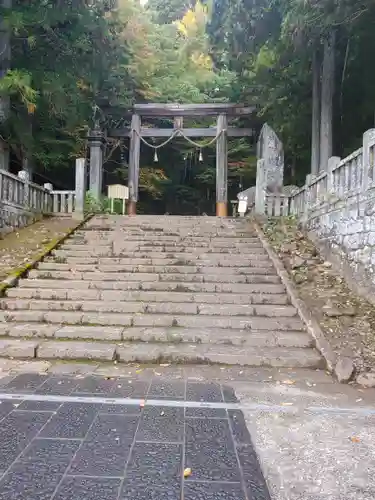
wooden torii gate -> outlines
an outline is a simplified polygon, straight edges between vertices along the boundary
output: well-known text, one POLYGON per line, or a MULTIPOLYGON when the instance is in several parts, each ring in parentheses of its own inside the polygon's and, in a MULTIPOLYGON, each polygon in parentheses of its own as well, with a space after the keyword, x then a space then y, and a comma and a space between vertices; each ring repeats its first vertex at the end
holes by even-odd
POLYGON ((167 104, 149 103, 134 105, 130 128, 121 128, 110 131, 109 136, 121 138, 129 137, 130 141, 128 185, 129 189, 129 204, 128 211, 129 215, 135 215, 138 196, 140 153, 141 138, 168 138, 178 136, 189 138, 210 137, 216 139, 216 216, 227 217, 227 137, 249 137, 254 134, 253 129, 245 129, 233 127, 228 127, 228 117, 239 117, 252 114, 256 108, 228 103, 222 104, 167 104), (208 116, 217 116, 217 126, 204 128, 183 128, 183 117, 206 117, 208 116), (156 128, 142 127, 141 121, 143 117, 174 117, 174 128, 156 128))

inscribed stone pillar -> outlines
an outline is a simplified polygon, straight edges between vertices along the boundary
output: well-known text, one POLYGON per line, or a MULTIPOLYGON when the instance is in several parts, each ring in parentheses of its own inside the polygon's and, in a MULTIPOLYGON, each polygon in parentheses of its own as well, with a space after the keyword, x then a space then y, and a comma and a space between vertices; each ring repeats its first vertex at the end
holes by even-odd
POLYGON ((84 216, 85 197, 86 191, 86 161, 84 158, 76 159, 76 166, 75 189, 75 206, 73 214, 73 218, 79 220, 83 220, 84 216))
POLYGON ((88 139, 90 151, 90 186, 89 188, 90 192, 95 199, 99 200, 101 196, 102 192, 103 164, 104 135, 99 127, 95 127, 89 134, 88 139))
POLYGON ((262 177, 266 190, 273 193, 281 192, 283 187, 284 165, 284 155, 282 143, 273 129, 268 124, 264 124, 259 137, 257 147, 257 156, 258 160, 264 160, 264 178, 262 177))

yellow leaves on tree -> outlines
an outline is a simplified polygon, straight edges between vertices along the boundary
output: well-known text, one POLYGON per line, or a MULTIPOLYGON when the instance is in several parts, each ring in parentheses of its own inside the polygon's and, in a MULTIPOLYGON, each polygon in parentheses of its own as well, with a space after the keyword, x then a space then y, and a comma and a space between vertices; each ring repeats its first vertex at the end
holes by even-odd
POLYGON ((192 38, 196 36, 204 31, 208 18, 207 17, 207 8, 198 0, 193 8, 188 10, 184 16, 181 20, 176 22, 179 32, 188 38, 192 38))
POLYGON ((211 58, 207 53, 206 26, 208 19, 208 14, 207 7, 198 0, 193 8, 189 9, 181 20, 176 22, 179 33, 187 40, 187 48, 190 53, 190 59, 195 67, 205 70, 210 70, 214 67, 211 58))
POLYGON ((163 169, 158 168, 160 169, 145 167, 140 169, 139 184, 140 189, 147 192, 155 199, 161 198, 163 192, 161 182, 168 179, 163 169))
POLYGON ((31 102, 27 102, 26 107, 27 105, 27 110, 30 115, 34 114, 36 109, 36 105, 35 104, 31 102))

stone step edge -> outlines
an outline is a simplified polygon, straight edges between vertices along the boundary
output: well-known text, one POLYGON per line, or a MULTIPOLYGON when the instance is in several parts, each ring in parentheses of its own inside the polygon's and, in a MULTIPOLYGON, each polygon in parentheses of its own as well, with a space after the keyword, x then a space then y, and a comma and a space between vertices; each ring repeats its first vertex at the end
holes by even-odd
POLYGON ((127 344, 119 345, 110 343, 59 341, 44 341, 8 340, 0 339, 0 357, 16 359, 56 359, 80 361, 86 360, 130 363, 128 362, 153 363, 170 362, 174 363, 209 364, 252 366, 286 367, 295 368, 301 367, 322 368, 322 359, 314 349, 274 348, 261 348, 249 347, 245 349, 231 346, 224 346, 226 350, 222 352, 216 347, 201 345, 196 346, 167 344, 160 345, 148 343, 144 345, 136 344, 127 344))
POLYGON ((30 323, 57 324, 67 326, 94 326, 141 327, 166 327, 189 328, 208 328, 212 329, 221 328, 235 330, 245 330, 252 331, 256 330, 269 331, 277 330, 284 331, 306 331, 306 327, 298 316, 291 317, 273 318, 261 316, 226 316, 163 314, 133 314, 60 311, 16 310, 11 312, 5 311, 0 312, 0 324, 26 322, 30 323))
POLYGON ((183 282, 183 284, 176 282, 148 282, 140 283, 136 282, 127 283, 123 280, 124 287, 129 286, 128 288, 114 287, 117 282, 109 281, 68 280, 56 279, 34 278, 32 279, 24 279, 19 282, 19 288, 33 289, 37 286, 44 289, 48 289, 52 286, 54 290, 68 289, 66 290, 94 290, 111 291, 115 290, 122 291, 131 291, 187 293, 229 293, 234 295, 248 293, 256 293, 275 294, 274 291, 253 292, 249 290, 243 291, 244 288, 265 287, 272 290, 277 286, 278 293, 286 293, 284 285, 280 283, 272 283, 268 282, 260 283, 240 283, 240 292, 235 284, 227 283, 215 283, 183 282), (152 288, 156 284, 162 284, 165 288, 152 288), (219 288, 228 288, 232 285, 235 290, 223 290, 219 288), (48 284, 47 288, 43 285, 48 284), (196 287, 201 288, 199 291, 196 287))
POLYGON ((6 299, 19 300, 58 301, 69 302, 80 301, 78 302, 93 301, 111 301, 116 304, 120 303, 139 302, 158 303, 169 302, 175 304, 216 304, 217 306, 240 305, 249 305, 257 306, 261 305, 278 306, 291 306, 290 300, 285 292, 275 293, 258 292, 240 293, 235 294, 227 292, 187 292, 177 291, 172 294, 170 292, 133 290, 128 291, 116 290, 83 289, 79 290, 73 289, 60 289, 17 287, 7 291, 6 299), (206 299, 212 296, 212 300, 206 299))
POLYGON ((195 302, 172 302, 168 303, 151 301, 127 301, 73 300, 20 299, 6 298, 0 300, 0 309, 3 311, 39 311, 47 313, 51 311, 76 312, 90 312, 118 314, 166 315, 197 316, 231 317, 244 316, 271 318, 276 318, 297 317, 297 311, 293 306, 289 305, 263 304, 222 304, 195 302), (46 309, 43 307, 48 304, 46 309))
POLYGON ((34 326, 27 324, 19 324, 0 329, 0 340, 12 340, 21 339, 30 341, 35 340, 52 339, 60 341, 83 341, 103 343, 114 342, 125 342, 131 344, 137 343, 144 344, 150 343, 157 344, 187 344, 233 346, 246 348, 251 347, 315 348, 313 339, 305 332, 291 331, 254 331, 223 329, 217 329, 213 330, 201 328, 188 328, 180 329, 176 328, 132 327, 125 328, 117 327, 107 327, 101 328, 95 327, 48 325, 43 324, 34 326))

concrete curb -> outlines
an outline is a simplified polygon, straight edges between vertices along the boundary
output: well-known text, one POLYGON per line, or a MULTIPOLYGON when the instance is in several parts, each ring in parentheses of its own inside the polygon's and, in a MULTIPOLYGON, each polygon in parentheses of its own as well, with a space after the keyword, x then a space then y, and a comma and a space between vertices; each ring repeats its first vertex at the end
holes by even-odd
POLYGON ((32 261, 10 273, 7 278, 6 278, 0 282, 0 297, 4 296, 7 289, 17 286, 19 280, 25 276, 27 272, 33 269, 46 257, 50 255, 52 251, 56 249, 59 246, 76 231, 81 227, 89 220, 94 216, 90 214, 68 231, 65 235, 60 238, 55 240, 44 249, 41 253, 34 257, 32 261))
POLYGON ((290 297, 292 304, 297 310, 301 319, 305 324, 308 331, 315 341, 317 349, 321 353, 325 360, 329 371, 333 373, 337 362, 337 357, 333 349, 316 320, 307 308, 303 301, 299 298, 296 290, 283 264, 269 244, 257 222, 252 222, 257 234, 269 256, 278 274, 290 297))

